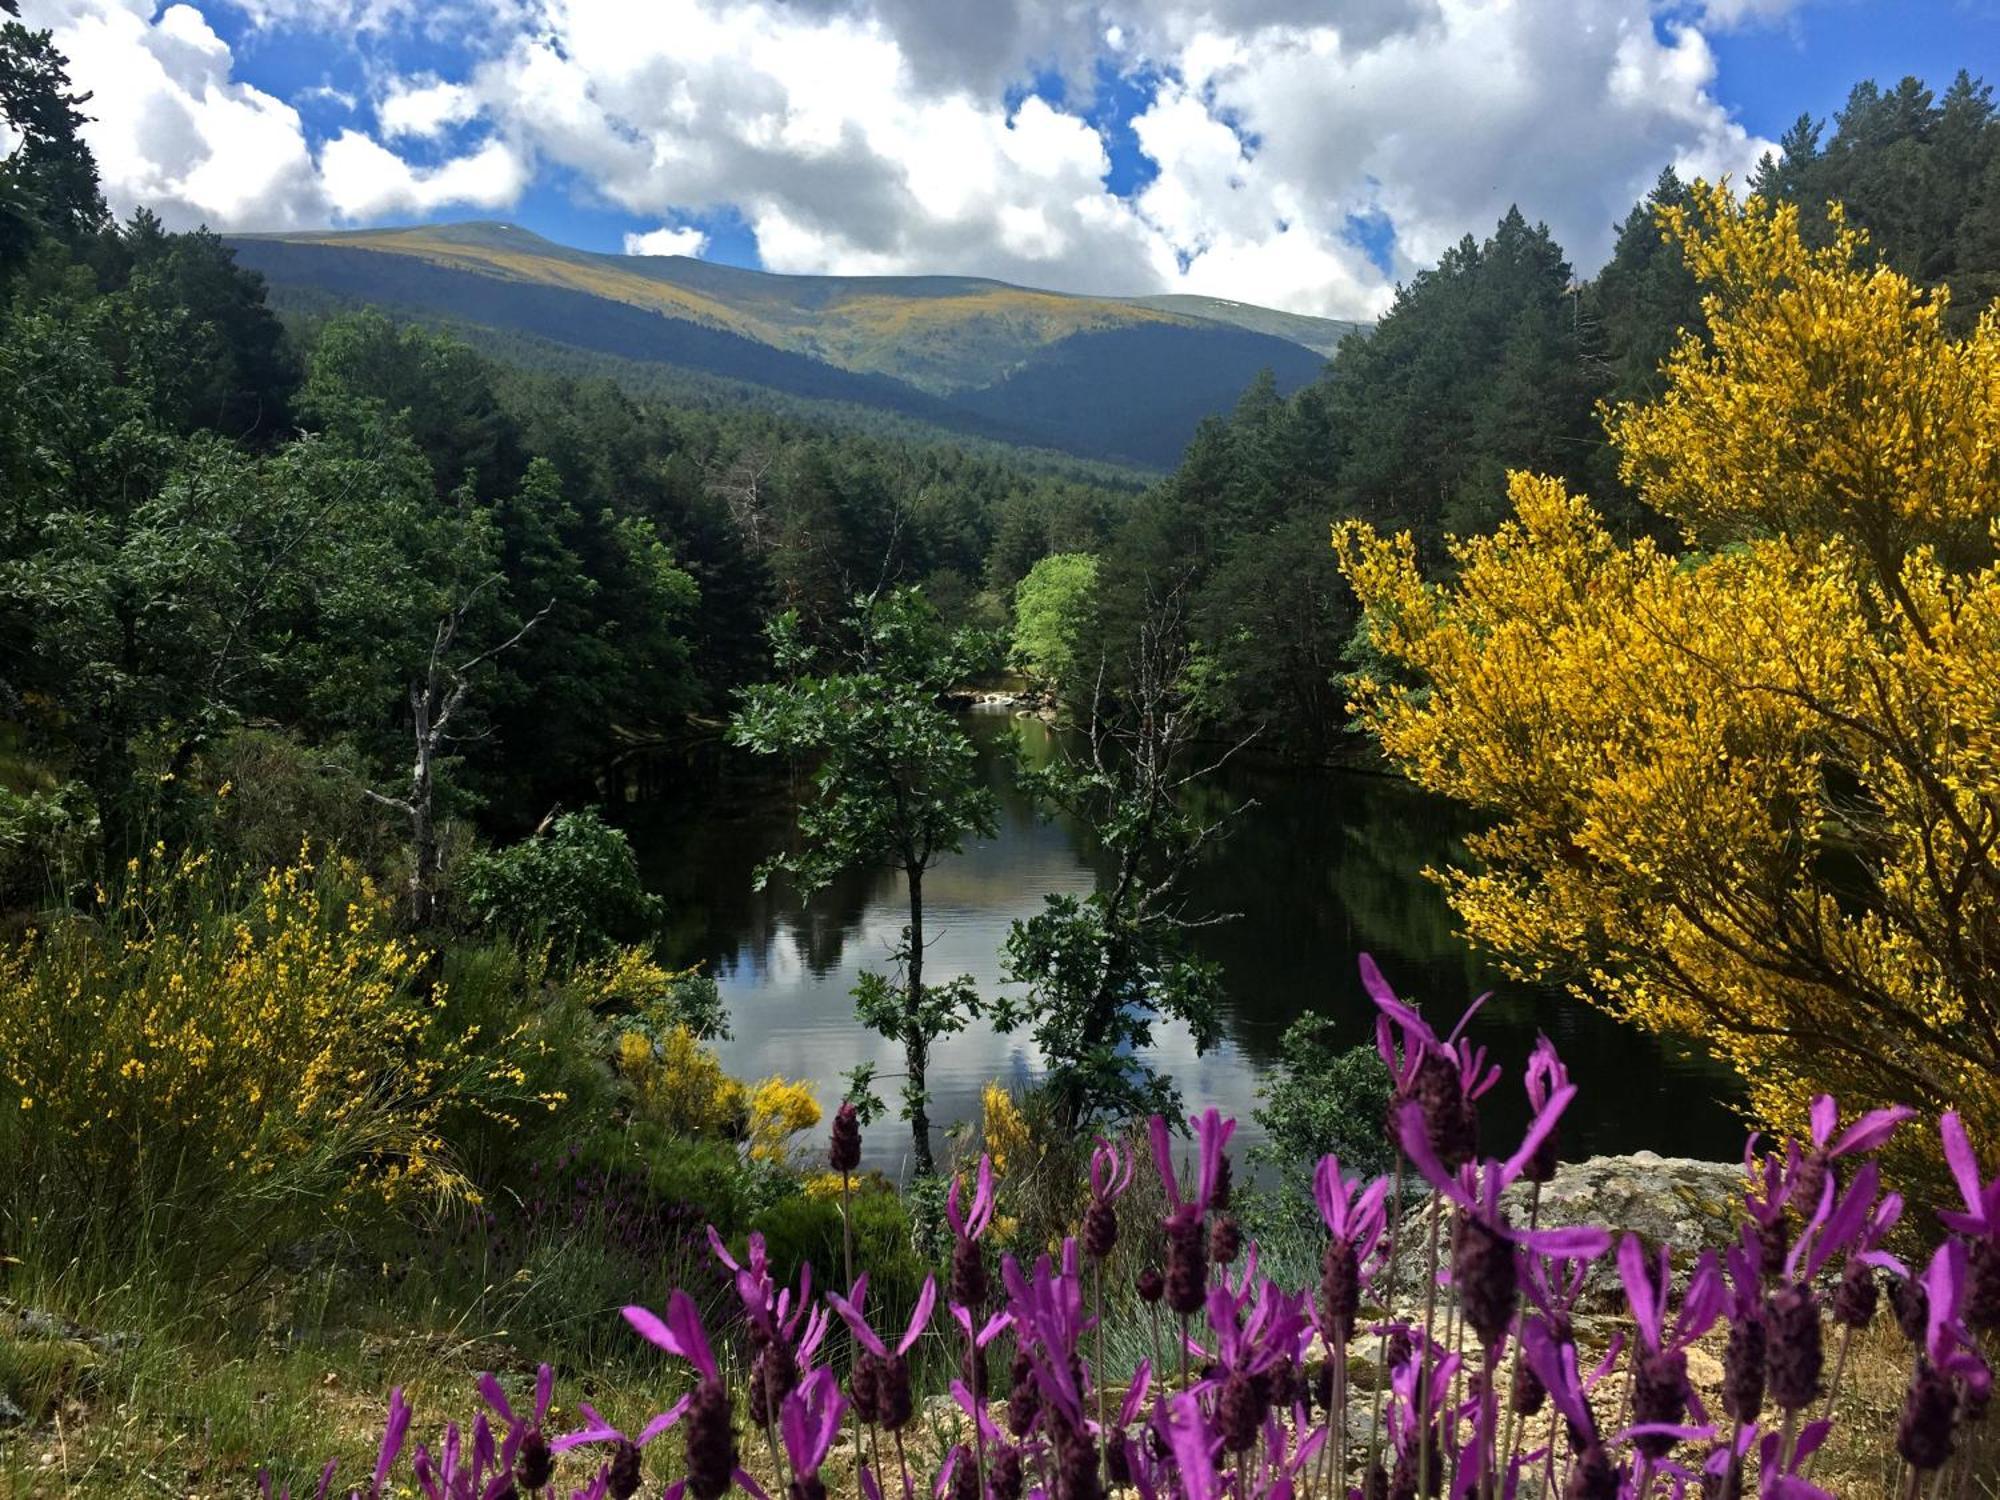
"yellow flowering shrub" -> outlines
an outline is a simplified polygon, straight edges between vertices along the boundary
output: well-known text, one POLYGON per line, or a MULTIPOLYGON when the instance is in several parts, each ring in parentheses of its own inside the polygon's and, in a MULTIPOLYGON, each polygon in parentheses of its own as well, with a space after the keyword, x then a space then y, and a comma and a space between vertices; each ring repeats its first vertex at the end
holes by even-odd
POLYGON ((823 1113, 809 1086, 804 1083, 773 1076, 760 1081, 748 1092, 748 1154, 754 1159, 777 1162, 784 1159, 791 1137, 818 1124, 823 1113))
POLYGON ((671 1132, 689 1135, 732 1135, 741 1130, 749 1106, 745 1086, 725 1073, 714 1051, 700 1043, 686 1027, 672 1027, 656 1041, 643 1031, 629 1030, 620 1035, 618 1065, 634 1085, 638 1109, 643 1116, 671 1132))
POLYGON ((1454 542, 1449 582, 1422 576, 1411 539, 1345 524, 1334 540, 1387 670, 1358 683, 1355 705, 1409 776, 1492 816, 1471 845, 1478 867, 1436 872, 1470 932, 1523 976, 1564 978, 1581 994, 1648 1027, 1698 1036, 1743 1073, 1757 1115, 1797 1131, 1814 1092, 1834 1090, 1847 1111, 1894 1101, 1965 1110, 1977 1131, 2000 1128, 2000 454, 2000 317, 1991 311, 1960 341, 1944 332, 1945 299, 1862 260, 1863 239, 1835 214, 1832 243, 1815 249, 1800 237, 1797 212, 1702 186, 1692 210, 1662 216, 1704 284, 1712 347, 1689 337, 1666 363, 1662 398, 1607 414, 1627 482, 1682 533, 1684 548, 1614 540, 1591 505, 1552 480, 1512 476, 1513 518, 1494 535, 1454 542))
POLYGON ((981 1091, 982 1133, 985 1152, 992 1160, 995 1173, 1004 1177, 1011 1165, 1020 1163, 1027 1154, 1030 1141, 1030 1130, 1021 1110, 1011 1093, 997 1081, 989 1081, 981 1091))
POLYGON ((445 993, 421 982, 428 958, 395 930, 393 900, 350 870, 331 880, 305 857, 252 883, 222 882, 199 856, 169 863, 158 850, 133 866, 99 921, 73 917, 0 953, 0 1080, 18 1102, 9 1125, 20 1184, 57 1174, 103 1223, 163 1202, 250 1223, 260 1210, 340 1206, 357 1195, 459 1197, 470 1191, 442 1135, 447 1112, 467 1106, 498 1114, 536 1102, 510 1049, 519 1038, 453 1031, 445 993))

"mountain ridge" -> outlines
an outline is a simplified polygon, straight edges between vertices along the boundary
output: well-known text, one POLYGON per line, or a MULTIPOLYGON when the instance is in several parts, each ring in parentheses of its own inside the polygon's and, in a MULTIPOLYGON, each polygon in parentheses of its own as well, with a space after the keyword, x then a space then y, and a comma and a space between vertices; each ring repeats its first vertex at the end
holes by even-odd
POLYGON ((870 405, 1000 441, 1050 446, 1087 457, 1170 467, 1201 418, 1225 410, 1263 368, 1287 391, 1316 378, 1341 338, 1364 327, 1228 301, 1175 294, 1114 298, 1048 291, 985 278, 946 275, 847 277, 771 273, 680 256, 622 256, 564 246, 499 220, 408 227, 228 236, 239 260, 273 284, 526 333, 583 349, 719 375, 796 395, 870 405))

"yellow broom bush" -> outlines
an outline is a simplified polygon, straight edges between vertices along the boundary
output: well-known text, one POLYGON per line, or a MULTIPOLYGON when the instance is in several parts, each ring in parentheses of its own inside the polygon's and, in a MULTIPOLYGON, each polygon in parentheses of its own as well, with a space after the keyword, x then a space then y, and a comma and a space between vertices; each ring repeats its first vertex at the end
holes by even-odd
POLYGON ((158 850, 128 868, 122 891, 101 899, 97 918, 71 917, 0 952, 0 1080, 8 1104, 0 1147, 8 1152, 13 1188, 0 1191, 0 1211, 20 1214, 41 1187, 112 1233, 185 1209, 247 1242, 272 1215, 343 1210, 361 1197, 380 1202, 463 1198, 471 1192, 445 1141, 447 1115, 463 1108, 497 1116, 558 1101, 534 1096, 522 1067, 524 1027, 499 1036, 453 1027, 444 988, 423 982, 429 958, 395 930, 393 901, 352 870, 320 870, 305 852, 290 866, 245 883, 218 879, 202 855, 170 861, 158 850))

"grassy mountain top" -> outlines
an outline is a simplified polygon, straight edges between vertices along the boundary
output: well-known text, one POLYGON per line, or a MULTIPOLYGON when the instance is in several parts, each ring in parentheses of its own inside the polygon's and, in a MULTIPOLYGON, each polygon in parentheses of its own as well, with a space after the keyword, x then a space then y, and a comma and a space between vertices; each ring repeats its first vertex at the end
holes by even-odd
POLYGON ((989 386, 1015 373, 1046 348, 1077 335, 1150 327, 1227 327, 1276 338, 1324 358, 1358 325, 1195 296, 1091 297, 1032 289, 986 279, 955 276, 838 277, 778 275, 678 256, 637 257, 576 250, 502 222, 469 223, 247 237, 413 257, 437 266, 594 296, 727 333, 856 373, 889 376, 937 396, 989 386))

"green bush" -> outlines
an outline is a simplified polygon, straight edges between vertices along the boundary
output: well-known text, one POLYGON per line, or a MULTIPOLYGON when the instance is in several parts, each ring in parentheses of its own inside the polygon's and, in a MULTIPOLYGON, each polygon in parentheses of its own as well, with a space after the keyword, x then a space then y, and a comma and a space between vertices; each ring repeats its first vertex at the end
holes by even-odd
POLYGON ((478 923, 515 939, 548 943, 557 958, 566 962, 599 956, 617 943, 643 938, 659 920, 662 904, 643 887, 628 839, 591 810, 562 815, 546 830, 507 848, 468 854, 458 872, 459 890, 467 908, 478 923))
MULTIPOLYGON (((857 1192, 851 1201, 855 1269, 868 1271, 870 1315, 879 1331, 887 1322, 900 1326, 916 1299, 929 1268, 912 1246, 910 1222, 900 1196, 884 1188, 857 1192)), ((815 1285, 844 1285, 843 1232, 839 1196, 796 1193, 764 1208, 748 1227, 764 1235, 774 1274, 782 1283, 795 1284, 801 1266, 811 1264, 815 1285)))
POLYGON ((1268 1143, 1253 1149, 1254 1159, 1276 1169, 1281 1190, 1257 1196, 1256 1205, 1263 1226, 1272 1229, 1314 1218, 1311 1178, 1319 1158, 1332 1153, 1348 1172, 1370 1177, 1388 1172, 1394 1163, 1382 1128, 1390 1096, 1390 1077, 1372 1046, 1338 1047, 1333 1029, 1322 1017, 1309 1013, 1290 1025, 1282 1039, 1279 1067, 1261 1089, 1262 1101, 1254 1116, 1267 1133, 1268 1143))

